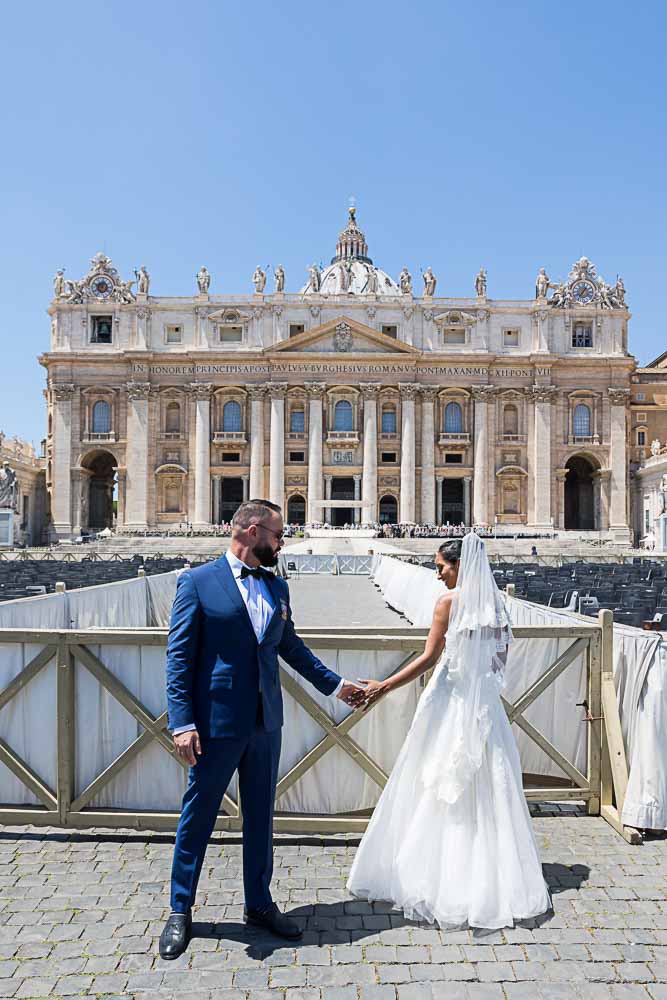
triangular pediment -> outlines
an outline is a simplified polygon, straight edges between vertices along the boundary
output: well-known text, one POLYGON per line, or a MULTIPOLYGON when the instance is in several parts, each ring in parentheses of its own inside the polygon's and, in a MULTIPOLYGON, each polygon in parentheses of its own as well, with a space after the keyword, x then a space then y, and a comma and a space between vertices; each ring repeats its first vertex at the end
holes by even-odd
POLYGON ((343 355, 375 354, 416 355, 420 353, 417 349, 347 316, 339 316, 267 349, 264 353, 319 353, 343 355))

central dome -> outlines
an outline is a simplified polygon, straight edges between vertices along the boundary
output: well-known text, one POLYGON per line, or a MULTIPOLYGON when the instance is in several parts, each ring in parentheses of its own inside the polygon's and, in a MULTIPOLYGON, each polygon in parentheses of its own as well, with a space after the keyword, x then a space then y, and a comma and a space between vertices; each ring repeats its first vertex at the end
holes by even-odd
POLYGON ((383 271, 374 265, 372 260, 368 255, 368 248, 364 234, 359 228, 356 222, 356 209, 350 206, 347 226, 339 235, 336 247, 336 254, 332 259, 330 265, 320 272, 314 264, 311 268, 311 280, 301 290, 301 294, 342 295, 348 294, 363 295, 395 296, 400 294, 399 286, 383 271))

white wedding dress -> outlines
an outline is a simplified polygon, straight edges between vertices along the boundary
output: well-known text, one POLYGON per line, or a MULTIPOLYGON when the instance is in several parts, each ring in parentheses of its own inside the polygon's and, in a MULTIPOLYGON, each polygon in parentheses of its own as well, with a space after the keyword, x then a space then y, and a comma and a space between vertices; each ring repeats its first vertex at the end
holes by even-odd
POLYGON ((504 602, 496 586, 481 539, 471 532, 463 542, 458 583, 453 595, 445 650, 420 700, 411 727, 355 857, 347 885, 354 897, 392 902, 408 919, 432 921, 443 927, 500 928, 544 913, 552 906, 543 875, 524 794, 518 750, 500 697, 507 647, 512 637, 504 602))

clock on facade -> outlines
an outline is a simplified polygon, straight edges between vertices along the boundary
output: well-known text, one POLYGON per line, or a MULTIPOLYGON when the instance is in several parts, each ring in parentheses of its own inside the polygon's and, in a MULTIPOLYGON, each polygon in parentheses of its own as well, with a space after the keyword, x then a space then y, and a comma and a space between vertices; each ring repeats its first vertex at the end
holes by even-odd
POLYGON ((572 297, 577 303, 584 304, 588 304, 592 302, 595 296, 595 287, 593 283, 587 280, 578 280, 572 287, 572 297))
POLYGON ((90 283, 90 290, 93 295, 98 298, 105 299, 113 292, 113 285, 109 278, 103 275, 94 277, 90 283))

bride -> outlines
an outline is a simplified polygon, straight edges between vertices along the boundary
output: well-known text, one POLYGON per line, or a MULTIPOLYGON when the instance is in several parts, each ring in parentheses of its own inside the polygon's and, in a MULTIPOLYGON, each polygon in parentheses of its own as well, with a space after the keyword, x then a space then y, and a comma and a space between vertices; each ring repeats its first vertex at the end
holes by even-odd
POLYGON ((436 605, 424 652, 396 674, 382 682, 366 681, 366 706, 437 665, 421 698, 409 732, 355 857, 347 885, 351 894, 364 899, 390 901, 410 919, 435 922, 442 927, 463 926, 496 929, 545 913, 552 906, 542 872, 523 790, 519 754, 500 697, 508 645, 512 640, 510 624, 502 597, 493 578, 483 542, 474 532, 464 538, 443 544, 435 557, 438 576, 448 589, 436 605))

